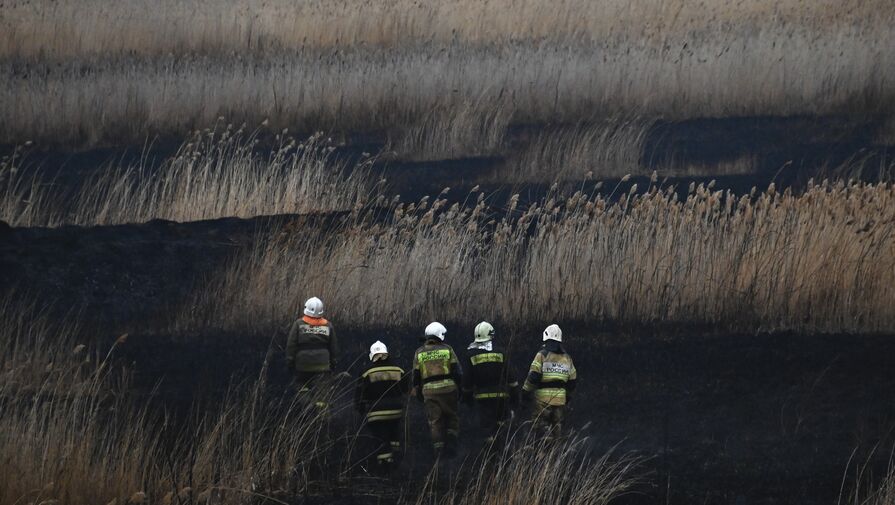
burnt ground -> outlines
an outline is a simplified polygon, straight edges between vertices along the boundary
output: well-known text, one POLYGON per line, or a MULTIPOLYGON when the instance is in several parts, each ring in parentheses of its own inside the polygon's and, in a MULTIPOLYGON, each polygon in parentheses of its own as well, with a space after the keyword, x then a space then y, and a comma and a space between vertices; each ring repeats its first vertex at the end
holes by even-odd
MULTIPOLYGON (((895 339, 890 335, 733 335, 702 328, 602 328, 565 322, 567 341, 582 376, 569 422, 588 436, 596 454, 618 445, 618 452, 632 451, 649 459, 642 467, 644 482, 626 503, 776 503, 827 504, 837 499, 842 484, 853 451, 857 462, 869 461, 876 476, 884 469, 893 446, 895 370, 895 339)), ((230 385, 254 380, 269 349, 274 357, 269 377, 274 393, 288 394, 289 378, 282 360, 284 332, 272 335, 210 334, 198 335, 167 335, 150 332, 144 322, 177 305, 204 276, 213 272, 253 239, 271 219, 293 220, 292 226, 313 228, 332 216, 231 219, 181 224, 165 222, 110 227, 0 230, 0 285, 19 286, 45 302, 55 301, 62 312, 78 308, 101 346, 110 344, 121 331, 132 333, 120 353, 120 362, 133 372, 135 393, 149 395, 159 410, 176 411, 220 399, 230 385)), ((375 338, 385 340, 401 363, 409 362, 418 329, 367 329, 339 327, 346 351, 341 366, 353 372, 362 364, 368 346, 375 338)), ((411 403, 410 451, 403 471, 408 482, 421 476, 430 463, 421 408, 411 403)), ((519 374, 540 344, 540 327, 501 336, 511 347, 519 374)), ((476 321, 448 322, 453 345, 463 349, 476 321)), ((469 434, 466 456, 479 447, 474 416, 467 408, 462 417, 469 434)), ((376 484, 396 496, 398 484, 376 484)), ((358 420, 345 417, 346 428, 358 420)))
MULTIPOLYGON (((773 181, 778 186, 800 188, 811 178, 834 177, 842 164, 857 163, 865 167, 861 177, 871 180, 878 176, 879 167, 892 165, 892 145, 881 143, 887 123, 886 117, 855 118, 844 116, 812 117, 787 117, 702 118, 674 122, 656 121, 647 133, 639 158, 639 171, 629 183, 619 188, 620 195, 632 184, 647 185, 652 169, 666 170, 670 167, 702 167, 703 171, 719 164, 732 163, 745 157, 754 159, 755 172, 750 174, 728 174, 668 179, 664 184, 679 184, 683 189, 694 179, 701 182, 716 180, 716 187, 743 194, 755 186, 761 190, 773 181)), ((534 200, 544 195, 551 184, 527 184, 508 187, 496 181, 494 174, 520 145, 544 128, 558 128, 564 125, 520 125, 509 128, 505 152, 486 157, 423 161, 403 161, 384 154, 374 166, 387 179, 391 191, 402 196, 404 201, 414 201, 426 195, 434 196, 447 187, 452 188, 451 195, 462 200, 472 187, 479 186, 486 192, 504 195, 519 191, 523 198, 534 200)), ((35 146, 24 151, 27 169, 41 172, 43 179, 63 191, 77 186, 102 167, 138 165, 150 171, 180 148, 182 138, 148 138, 143 146, 106 147, 77 152, 57 146, 46 148, 35 146)), ((334 155, 356 161, 365 153, 382 153, 387 145, 385 132, 347 135, 336 147, 334 155)), ((275 148, 279 141, 260 135, 258 149, 263 151, 275 148)), ((595 182, 586 183, 574 182, 569 187, 590 190, 595 182)), ((15 146, 0 146, 0 156, 12 153, 15 146)), ((612 188, 618 180, 604 179, 605 186, 612 188)))
MULTIPOLYGON (((641 467, 645 481, 625 503, 830 504, 839 498, 844 476, 847 492, 857 465, 869 460, 872 475, 880 476, 894 447, 895 340, 889 335, 728 334, 708 328, 607 328, 561 322, 581 375, 581 386, 571 411, 570 424, 588 436, 597 455, 613 447, 649 458, 641 467)), ((288 394, 290 381, 281 358, 285 332, 272 335, 221 334, 167 335, 151 330, 154 320, 181 307, 194 287, 251 244, 274 222, 305 231, 331 225, 340 215, 223 219, 182 224, 163 221, 121 226, 12 229, 0 223, 0 287, 43 301, 61 316, 76 310, 97 347, 107 346, 124 331, 132 334, 120 353, 120 363, 133 371, 135 393, 149 396, 158 410, 185 411, 195 404, 218 401, 231 385, 255 380, 269 350, 274 358, 268 377, 274 394, 288 394)), ((718 178, 717 188, 742 192, 774 182, 795 188, 813 174, 818 161, 840 162, 860 152, 885 157, 885 148, 874 145, 874 120, 858 126, 845 122, 806 118, 747 118, 660 124, 649 137, 643 163, 664 155, 704 165, 755 154, 760 169, 754 174, 718 178)), ((393 190, 411 200, 452 186, 451 197, 460 199, 501 161, 499 157, 422 163, 392 163, 385 167, 393 190)), ((86 153, 34 152, 31 159, 49 172, 60 186, 72 186, 109 159, 145 155, 139 150, 110 149, 86 153)), ((363 362, 367 347, 376 339, 383 339, 404 364, 416 346, 416 329, 338 327, 346 349, 342 366, 353 371, 363 362)), ((421 408, 410 404, 410 451, 402 472, 405 482, 417 480, 429 468, 430 458, 421 408)), ((541 327, 500 337, 514 343, 512 353, 520 373, 538 347, 541 327)), ((536 199, 548 190, 544 184, 521 188, 485 187, 493 206, 520 188, 524 199, 536 199)), ((448 322, 454 347, 463 348, 476 321, 448 322)), ((479 446, 472 413, 463 411, 467 457, 479 446)), ((389 498, 399 495, 399 483, 375 483, 389 498)), ((360 150, 375 151, 375 142, 344 149, 347 157, 360 150)), ((159 142, 154 159, 180 144, 159 142)), ((648 181, 635 177, 617 191, 626 194, 628 185, 648 181)), ((665 182, 685 188, 691 179, 665 182)), ((350 415, 344 419, 346 429, 358 420, 350 415)), ((369 503, 354 497, 348 503, 369 503)))

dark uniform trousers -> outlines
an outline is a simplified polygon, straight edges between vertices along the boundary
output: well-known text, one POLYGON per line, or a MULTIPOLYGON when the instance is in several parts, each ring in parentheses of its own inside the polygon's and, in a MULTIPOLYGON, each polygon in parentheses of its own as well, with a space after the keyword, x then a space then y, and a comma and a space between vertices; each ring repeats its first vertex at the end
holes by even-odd
POLYGON ((499 430, 503 428, 509 416, 510 409, 508 398, 497 398, 477 399, 475 400, 479 418, 480 427, 488 432, 486 442, 493 442, 495 439, 499 430))
POLYGON ((376 453, 376 461, 381 465, 387 465, 396 464, 400 461, 402 452, 401 441, 402 436, 401 429, 401 417, 394 419, 386 419, 371 421, 367 421, 367 427, 372 436, 376 439, 378 446, 376 453))
POLYGON ((449 392, 424 392, 424 405, 430 429, 433 445, 436 450, 440 450, 446 447, 453 449, 456 445, 459 434, 458 399, 456 389, 449 392))

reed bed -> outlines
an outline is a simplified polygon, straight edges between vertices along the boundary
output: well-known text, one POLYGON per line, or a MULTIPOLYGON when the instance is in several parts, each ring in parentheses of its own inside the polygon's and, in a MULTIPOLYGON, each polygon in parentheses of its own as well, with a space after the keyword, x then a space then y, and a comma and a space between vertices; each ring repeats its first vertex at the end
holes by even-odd
MULTIPOLYGON (((442 43, 425 40, 392 46, 353 44, 342 47, 302 47, 291 50, 265 50, 250 58, 242 54, 162 53, 150 56, 118 55, 48 61, 10 58, 0 63, 0 143, 13 144, 28 141, 85 146, 141 141, 149 134, 183 134, 223 116, 255 125, 268 118, 274 127, 310 131, 374 132, 406 129, 423 123, 464 101, 485 101, 508 109, 488 113, 509 116, 511 124, 573 123, 616 114, 637 114, 674 120, 695 117, 818 115, 874 115, 895 113, 895 54, 889 47, 895 24, 895 8, 881 1, 872 15, 856 21, 842 7, 787 22, 788 16, 753 17, 751 22, 711 23, 681 32, 645 22, 628 30, 596 38, 505 37, 483 44, 456 36, 442 43), (842 13, 839 20, 829 12, 842 13)), ((569 12, 565 22, 573 26, 588 15, 569 12)), ((475 123, 464 127, 475 132, 475 123)))
POLYGON ((652 163, 646 158, 642 164, 640 159, 645 157, 644 145, 653 121, 632 117, 610 117, 599 121, 567 127, 557 127, 540 130, 527 140, 493 176, 494 180, 519 184, 535 182, 549 184, 554 182, 577 181, 588 179, 619 179, 627 174, 644 173, 652 163))
POLYGON ((734 3, 721 1, 647 0, 634 4, 620 0, 563 0, 547 3, 537 0, 447 0, 439 2, 420 2, 412 0, 347 0, 335 3, 321 0, 222 0, 124 0, 112 3, 101 0, 14 0, 5 2, 0 23, 0 58, 28 58, 65 59, 97 55, 154 55, 176 53, 228 54, 233 53, 258 54, 274 49, 367 45, 397 46, 421 42, 441 44, 455 40, 484 44, 521 39, 577 41, 588 42, 624 36, 660 41, 677 34, 740 24, 760 26, 770 20, 786 25, 802 24, 822 31, 832 26, 861 23, 891 11, 891 4, 882 0, 819 0, 814 2, 750 0, 734 3))
POLYGON ((462 102, 448 107, 441 106, 427 113, 421 121, 397 133, 394 140, 390 140, 388 148, 397 158, 410 161, 453 159, 500 154, 503 149, 511 116, 510 108, 498 99, 497 103, 482 99, 462 102))
POLYGON ((123 166, 113 163, 101 169, 75 189, 57 187, 53 180, 42 177, 39 171, 23 169, 23 158, 9 158, 0 165, 0 218, 14 226, 104 225, 143 222, 155 219, 190 221, 233 216, 240 217, 350 210, 374 189, 369 182, 370 157, 352 163, 334 156, 332 142, 318 133, 301 141, 278 134, 274 148, 257 149, 258 133, 220 124, 214 128, 195 132, 177 151, 158 166, 150 166, 143 157, 139 163, 123 166))
MULTIPOLYGON (((321 410, 311 401, 268 385, 269 353, 257 378, 233 387, 223 399, 208 405, 195 403, 187 416, 164 412, 135 395, 115 357, 117 347, 129 345, 120 337, 102 359, 84 360, 91 352, 72 348, 77 324, 54 323, 33 306, 12 295, 0 304, 0 439, 0 503, 19 503, 83 505, 110 504, 209 504, 292 503, 296 498, 325 499, 330 493, 351 495, 353 478, 367 478, 354 448, 360 429, 353 427, 349 409, 351 388, 334 382, 320 385, 311 396, 331 406, 321 410)), ((485 475, 485 469, 497 468, 500 476, 519 478, 544 469, 546 473, 515 493, 518 504, 526 496, 541 496, 540 503, 569 503, 565 497, 601 504, 634 484, 629 475, 635 462, 629 458, 589 457, 585 438, 559 442, 546 450, 534 451, 531 438, 495 455, 487 453, 474 462, 473 475, 485 475), (570 466, 581 474, 572 484, 554 485, 570 466), (535 486, 552 484, 548 494, 535 486)), ((449 503, 493 503, 495 489, 478 478, 467 490, 448 490, 449 503)), ((419 504, 441 496, 442 487, 434 481, 401 484, 400 496, 416 496, 419 504)), ((378 486, 385 497, 392 490, 378 486)), ((197 398, 206 392, 192 391, 197 398)))
MULTIPOLYGON (((73 325, 50 322, 42 312, 10 295, 0 306, 0 453, 0 503, 62 503, 74 505, 161 503, 251 503, 259 496, 280 496, 305 493, 316 477, 308 472, 322 465, 335 444, 323 434, 327 413, 291 395, 278 395, 265 384, 266 367, 257 382, 247 388, 237 388, 219 406, 204 408, 198 405, 186 419, 166 415, 132 396, 125 370, 116 364, 116 347, 127 345, 125 337, 119 338, 107 352, 96 354, 75 343, 73 325)), ((322 388, 320 398, 336 398, 336 388, 322 388)))
POLYGON ((415 505, 495 505, 499 504, 520 505, 533 503, 605 505, 631 491, 638 482, 635 473, 640 460, 631 456, 613 457, 612 450, 600 457, 593 457, 588 450, 589 439, 575 435, 549 442, 524 429, 517 432, 503 450, 487 446, 471 465, 471 475, 467 482, 459 482, 443 494, 438 494, 436 484, 438 473, 436 468, 429 475, 422 492, 416 498, 415 505))
POLYGON ((358 217, 324 236, 307 235, 303 230, 283 230, 240 258, 202 289, 177 324, 198 331, 210 327, 243 330, 284 328, 309 295, 326 299, 332 319, 358 328, 380 325, 416 327, 425 320, 467 321, 471 314, 516 329, 550 320, 589 323, 611 322, 636 325, 693 324, 745 331, 855 332, 891 332, 895 327, 895 314, 889 302, 895 295, 895 188, 890 184, 836 183, 811 184, 803 194, 778 193, 773 186, 765 193, 738 196, 702 185, 692 187, 686 199, 679 199, 672 188, 651 187, 645 192, 577 194, 563 200, 554 194, 521 211, 514 196, 502 214, 491 214, 484 194, 470 194, 471 206, 447 205, 446 199, 394 205, 386 222, 358 217))

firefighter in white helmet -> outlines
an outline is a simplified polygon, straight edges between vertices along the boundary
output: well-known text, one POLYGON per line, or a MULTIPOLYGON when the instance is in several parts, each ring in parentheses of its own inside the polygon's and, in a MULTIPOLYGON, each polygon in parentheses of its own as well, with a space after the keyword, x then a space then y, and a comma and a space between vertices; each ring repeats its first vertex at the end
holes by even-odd
POLYGON ((426 327, 422 346, 415 351, 413 359, 413 382, 415 397, 424 404, 436 457, 443 454, 447 459, 456 455, 456 447, 459 435, 458 399, 462 382, 462 370, 456 352, 444 341, 447 330, 441 323, 433 322, 426 327))
MULTIPOLYGON (((288 336, 286 351, 287 366, 293 374, 300 389, 300 393, 307 393, 311 388, 321 377, 330 375, 334 371, 338 354, 337 342, 332 324, 324 318, 324 304, 318 297, 312 297, 305 302, 303 316, 293 324, 288 336)), ((325 402, 317 401, 318 406, 322 407, 326 406, 325 402)))
POLYGON ((499 431, 509 416, 511 407, 518 404, 519 385, 506 352, 494 344, 495 330, 490 323, 482 321, 476 326, 474 332, 474 341, 468 346, 466 360, 464 365, 469 366, 463 376, 463 388, 464 400, 475 403, 481 427, 487 431, 486 443, 494 443, 499 431))
POLYGON ((395 365, 389 355, 388 349, 384 343, 377 341, 370 347, 369 356, 370 363, 359 378, 355 392, 355 406, 365 417, 366 427, 378 445, 376 452, 377 467, 386 472, 394 468, 400 460, 402 452, 402 435, 401 424, 404 414, 404 398, 408 391, 408 378, 403 369, 395 365))
POLYGON ((531 364, 523 389, 526 400, 530 401, 533 395, 534 405, 532 416, 534 426, 538 429, 549 429, 548 434, 560 433, 566 407, 576 386, 577 374, 571 355, 566 352, 562 345, 562 332, 558 325, 552 324, 543 331, 543 347, 535 356, 531 364))

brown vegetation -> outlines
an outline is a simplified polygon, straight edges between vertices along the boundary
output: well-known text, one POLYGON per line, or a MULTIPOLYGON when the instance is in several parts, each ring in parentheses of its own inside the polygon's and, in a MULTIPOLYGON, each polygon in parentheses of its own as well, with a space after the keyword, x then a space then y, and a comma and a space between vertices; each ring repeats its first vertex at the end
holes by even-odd
MULTIPOLYGON (((314 397, 328 401, 330 409, 322 410, 292 394, 275 394, 267 384, 267 361, 257 381, 248 388, 239 388, 214 407, 195 406, 191 417, 159 416, 147 405, 139 405, 114 362, 115 347, 128 344, 121 337, 101 360, 91 361, 82 345, 72 348, 75 326, 50 324, 38 310, 11 297, 0 303, 0 471, 0 503, 61 503, 72 505, 160 503, 245 504, 265 499, 276 503, 321 494, 319 483, 346 488, 362 472, 356 464, 358 454, 351 452, 359 432, 349 425, 344 433, 327 429, 341 417, 340 429, 345 429, 350 390, 329 384, 318 389, 314 397)), ((556 486, 548 497, 531 484, 525 492, 550 499, 541 503, 568 503, 563 497, 600 497, 599 504, 629 488, 633 460, 586 459, 582 440, 570 440, 543 452, 534 452, 527 443, 501 453, 498 468, 507 484, 529 477, 534 468, 559 478, 571 463, 581 472, 574 485, 556 486)), ((449 503, 473 503, 490 493, 480 482, 464 491, 451 490, 449 503)), ((415 493, 413 487, 403 489, 419 503, 432 501, 440 490, 431 482, 415 493)), ((476 474, 482 475, 486 460, 479 459, 476 474)))
POLYGON ((278 134, 279 145, 264 156, 256 150, 256 134, 222 125, 214 129, 195 132, 174 155, 157 167, 147 167, 140 163, 128 166, 109 165, 87 180, 73 193, 42 178, 38 170, 22 168, 22 158, 15 156, 0 162, 0 218, 14 226, 56 226, 64 224, 101 225, 143 222, 153 219, 191 221, 232 216, 243 217, 266 215, 350 210, 374 189, 368 180, 369 158, 355 165, 331 157, 332 147, 320 133, 300 141, 278 134))
POLYGON ((181 133, 208 124, 220 115, 255 124, 269 118, 274 126, 301 130, 379 131, 414 127, 466 102, 499 103, 507 109, 487 114, 506 115, 512 123, 573 123, 619 113, 674 119, 706 116, 862 114, 892 113, 895 102, 895 53, 889 49, 895 17, 891 2, 856 2, 853 9, 786 2, 782 5, 755 0, 732 5, 728 2, 655 1, 636 6, 614 0, 595 2, 571 0, 550 8, 530 0, 456 1, 433 4, 347 2, 334 6, 320 2, 269 5, 253 10, 254 2, 202 2, 163 9, 152 3, 134 0, 112 4, 101 2, 62 2, 47 10, 33 4, 6 6, 7 19, 21 19, 5 31, 0 52, 8 55, 0 67, 0 143, 31 141, 85 144, 143 140, 148 133, 181 133), (84 20, 107 17, 116 23, 84 20))
POLYGON ((365 45, 398 46, 422 42, 443 44, 456 40, 479 44, 525 39, 594 42, 622 37, 660 42, 682 34, 700 32, 723 26, 760 26, 771 20, 782 25, 810 26, 820 32, 832 27, 858 24, 891 13, 891 5, 885 1, 821 0, 813 2, 752 0, 733 3, 721 1, 650 0, 633 3, 617 0, 563 0, 547 3, 537 0, 447 0, 438 2, 349 0, 336 3, 314 0, 242 0, 232 1, 124 0, 111 3, 100 0, 55 0, 50 7, 42 1, 14 0, 3 3, 4 15, 0 21, 0 57, 62 59, 98 55, 190 53, 220 54, 265 52, 274 49, 365 45))
POLYGON ((433 318, 451 321, 466 320, 470 313, 517 328, 551 319, 587 322, 614 321, 634 324, 693 323, 754 331, 793 330, 808 332, 881 332, 895 329, 895 315, 889 302, 895 295, 895 188, 890 184, 814 184, 803 194, 777 193, 772 186, 768 193, 737 196, 699 185, 681 202, 671 189, 652 188, 645 194, 625 193, 617 203, 604 194, 592 196, 579 193, 564 201, 552 195, 518 214, 514 198, 505 215, 488 215, 483 194, 469 196, 479 203, 472 208, 446 207, 443 199, 393 207, 389 222, 349 222, 325 235, 284 232, 244 256, 209 284, 180 323, 196 330, 209 327, 239 328, 283 328, 311 293, 325 298, 335 320, 358 328, 382 324, 412 326, 433 318))

